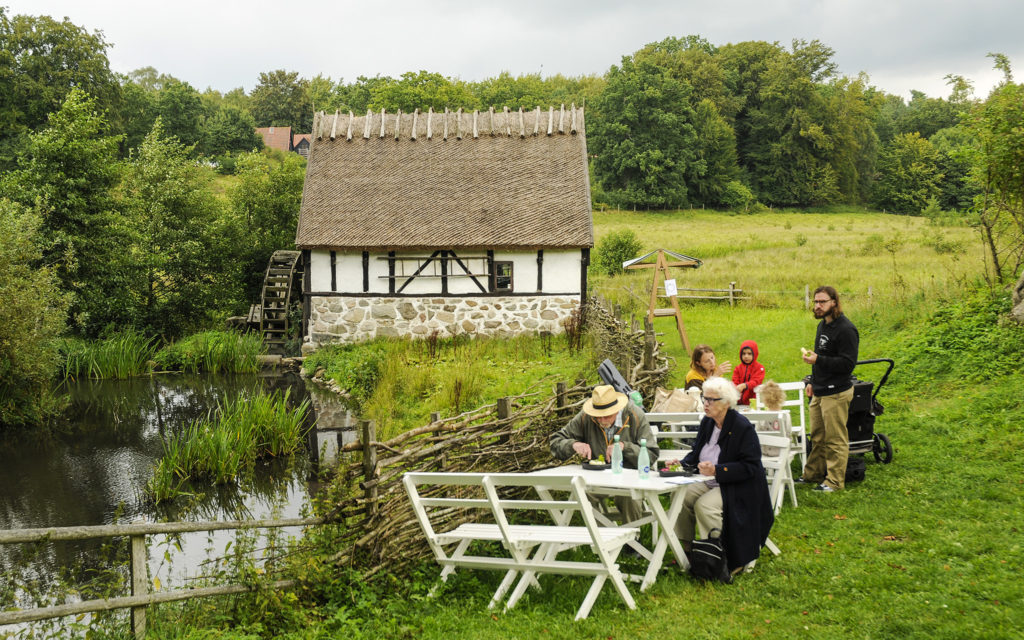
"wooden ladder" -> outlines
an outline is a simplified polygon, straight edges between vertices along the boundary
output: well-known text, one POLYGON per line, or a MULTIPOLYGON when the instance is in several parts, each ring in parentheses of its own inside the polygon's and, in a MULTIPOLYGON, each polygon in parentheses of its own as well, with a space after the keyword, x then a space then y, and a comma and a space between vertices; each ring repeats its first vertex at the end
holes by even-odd
POLYGON ((269 353, 283 353, 289 330, 288 315, 293 285, 295 276, 302 273, 301 251, 278 250, 272 255, 266 269, 261 299, 260 320, 261 333, 269 353))

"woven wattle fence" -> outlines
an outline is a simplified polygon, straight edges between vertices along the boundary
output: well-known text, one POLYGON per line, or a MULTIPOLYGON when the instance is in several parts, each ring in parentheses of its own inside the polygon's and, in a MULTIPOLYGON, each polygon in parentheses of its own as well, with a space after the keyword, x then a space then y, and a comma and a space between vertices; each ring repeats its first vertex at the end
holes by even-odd
MULTIPOLYGON (((362 421, 359 441, 349 443, 340 449, 352 457, 339 465, 334 497, 324 516, 339 523, 335 563, 359 569, 366 578, 382 570, 399 571, 430 554, 401 482, 406 471, 489 472, 526 472, 560 463, 551 456, 548 444, 550 434, 567 423, 590 394, 593 384, 581 380, 571 383, 558 383, 550 390, 499 399, 493 404, 416 428, 383 442, 377 441, 373 421, 362 421)), ((601 357, 610 357, 630 383, 649 400, 656 386, 663 383, 669 367, 651 330, 633 330, 594 301, 587 308, 586 326, 607 349, 598 348, 601 357)), ((465 516, 461 512, 437 510, 435 525, 443 527, 456 526, 465 516)))

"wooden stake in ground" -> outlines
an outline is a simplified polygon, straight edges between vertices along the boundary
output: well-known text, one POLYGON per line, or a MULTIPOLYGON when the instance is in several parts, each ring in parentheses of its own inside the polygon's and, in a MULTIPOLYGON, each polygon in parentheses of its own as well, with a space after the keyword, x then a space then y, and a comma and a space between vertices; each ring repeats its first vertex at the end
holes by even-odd
POLYGON ((622 264, 627 269, 654 269, 654 275, 647 317, 653 326, 654 317, 661 317, 674 316, 681 343, 687 354, 692 353, 681 314, 675 289, 670 292, 666 292, 672 307, 664 309, 657 308, 657 302, 659 287, 659 276, 663 284, 669 280, 669 267, 697 268, 702 264, 701 260, 662 249, 658 250, 622 264), (645 263, 641 261, 657 253, 656 263, 645 263), (676 259, 671 263, 666 260, 666 252, 676 259))

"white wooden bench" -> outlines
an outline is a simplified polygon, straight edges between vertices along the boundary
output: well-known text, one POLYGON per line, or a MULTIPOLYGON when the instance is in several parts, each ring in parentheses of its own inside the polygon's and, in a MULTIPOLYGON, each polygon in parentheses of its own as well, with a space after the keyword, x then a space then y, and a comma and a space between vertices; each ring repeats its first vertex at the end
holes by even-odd
POLYGON ((504 570, 506 574, 487 607, 497 607, 519 574, 519 582, 505 604, 505 610, 512 609, 530 585, 540 588, 536 576, 543 573, 594 576, 593 582, 576 615, 576 621, 587 617, 606 580, 611 580, 618 594, 630 609, 635 609, 635 602, 626 586, 616 561, 624 544, 638 537, 639 528, 600 526, 595 519, 592 506, 586 495, 586 484, 582 477, 550 477, 508 473, 463 473, 409 472, 402 477, 417 519, 438 562, 442 567, 441 582, 458 568, 504 570), (510 524, 508 514, 513 511, 546 511, 553 522, 567 522, 566 511, 579 511, 584 526, 562 526, 542 524, 510 524), (445 511, 465 510, 469 521, 449 530, 437 531, 430 520, 433 508, 445 511), (589 546, 597 557, 597 561, 559 560, 556 555, 563 549, 589 546), (509 498, 498 495, 501 488, 534 488, 534 496, 539 485, 546 492, 547 498, 509 498), (500 555, 478 555, 470 553, 473 543, 500 542, 505 551, 500 555))

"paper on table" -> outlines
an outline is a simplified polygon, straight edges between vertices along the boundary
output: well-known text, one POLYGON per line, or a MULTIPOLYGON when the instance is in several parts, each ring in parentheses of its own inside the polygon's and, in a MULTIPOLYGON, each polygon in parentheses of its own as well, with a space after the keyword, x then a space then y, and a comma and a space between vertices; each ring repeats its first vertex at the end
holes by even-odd
POLYGON ((663 479, 668 483, 681 485, 705 481, 715 479, 710 476, 695 475, 697 476, 683 477, 672 477, 663 479))

